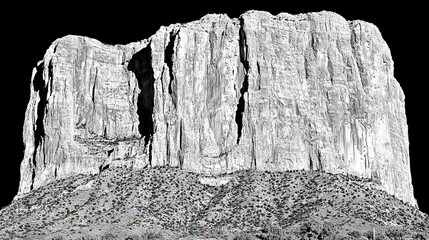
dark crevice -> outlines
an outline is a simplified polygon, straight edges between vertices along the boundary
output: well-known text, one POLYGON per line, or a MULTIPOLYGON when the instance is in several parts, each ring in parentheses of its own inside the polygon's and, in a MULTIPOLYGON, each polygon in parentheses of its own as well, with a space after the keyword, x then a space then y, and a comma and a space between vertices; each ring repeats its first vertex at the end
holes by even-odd
MULTIPOLYGON (((172 94, 173 94, 172 85, 173 80, 174 82, 173 67, 173 62, 174 48, 174 44, 177 33, 174 33, 173 30, 170 34, 169 42, 166 47, 164 53, 164 61, 167 65, 169 69, 169 74, 170 80, 168 90, 169 94, 171 95, 173 99, 175 99, 172 94)), ((175 103, 175 101, 172 102, 175 103)))
MULTIPOLYGON (((36 168, 35 167, 36 165, 34 164, 36 164, 34 159, 34 155, 35 155, 33 152, 33 160, 32 158, 33 163, 32 174, 32 178, 31 183, 30 190, 33 190, 34 186, 35 172, 36 168)), ((32 160, 30 159, 29 159, 30 161, 32 160)))
POLYGON ((309 154, 309 158, 310 170, 315 170, 324 172, 323 171, 323 167, 321 157, 321 153, 319 149, 317 149, 316 155, 314 155, 311 153, 309 154))
MULTIPOLYGON (((127 67, 128 70, 133 72, 137 79, 140 92, 138 96, 137 107, 137 112, 139 119, 139 124, 138 128, 142 138, 144 138, 146 146, 154 132, 153 114, 154 100, 154 80, 152 65, 151 63, 152 59, 150 43, 147 47, 134 54, 127 67)), ((151 149, 151 145, 149 148, 151 149)))
POLYGON ((183 147, 183 122, 181 121, 180 120, 179 137, 179 157, 178 155, 179 159, 179 168, 182 169, 183 165, 183 155, 182 151, 183 147))
POLYGON ((103 164, 99 166, 99 173, 100 173, 105 170, 109 168, 110 165, 108 164, 105 165, 103 164))
POLYGON ((113 148, 109 150, 107 150, 107 157, 110 157, 114 150, 114 148, 113 148))
POLYGON ((255 142, 252 135, 252 152, 251 150, 252 155, 252 159, 253 169, 257 169, 256 155, 255 152, 255 142))
POLYGON ((237 105, 237 108, 235 120, 237 125, 238 130, 237 137, 237 143, 238 145, 242 134, 242 128, 243 122, 242 124, 244 109, 245 111, 245 100, 244 96, 245 94, 248 90, 248 77, 249 67, 248 56, 247 42, 245 32, 243 28, 244 23, 243 19, 240 19, 239 41, 240 55, 240 61, 243 66, 244 70, 244 78, 241 89, 240 90, 240 96, 239 101, 237 105))
MULTIPOLYGON (((35 123, 34 138, 34 149, 32 159, 33 170, 32 175, 32 182, 30 188, 32 191, 34 182, 36 166, 37 165, 36 156, 37 150, 39 146, 43 143, 45 135, 44 125, 43 122, 45 114, 47 101, 47 88, 45 82, 43 78, 44 66, 44 61, 36 67, 36 73, 33 80, 33 88, 35 92, 38 92, 39 96, 39 101, 37 107, 37 118, 35 123)), ((49 66, 50 70, 52 64, 50 61, 49 66)), ((52 74, 49 70, 49 77, 53 77, 50 75, 52 74)))
POLYGON ((152 166, 152 141, 150 141, 149 144, 149 166, 152 166))
MULTIPOLYGON (((54 93, 53 92, 53 69, 52 58, 49 62, 48 67, 48 80, 50 88, 50 94, 54 93)), ((54 51, 55 53, 55 50, 54 51)))
POLYGON ((323 172, 322 158, 320 150, 318 149, 317 153, 317 157, 319 165, 319 170, 323 172))
POLYGON ((334 69, 333 64, 331 59, 328 54, 328 63, 327 61, 328 75, 329 79, 332 85, 335 83, 334 78, 334 69))
POLYGON ((255 171, 257 168, 257 164, 256 157, 254 154, 253 159, 253 164, 255 171))
POLYGON ((37 69, 33 82, 34 91, 39 93, 39 101, 37 107, 37 111, 36 128, 34 133, 35 135, 35 142, 34 144, 36 149, 45 137, 45 132, 43 123, 45 112, 46 105, 47 101, 47 91, 45 83, 43 77, 44 66, 42 62, 36 69, 37 69))
POLYGON ((248 51, 247 40, 246 35, 244 29, 244 20, 242 19, 240 19, 239 41, 240 53, 240 61, 243 65, 246 71, 246 75, 249 68, 248 55, 248 51))
POLYGON ((259 76, 261 74, 260 65, 258 61, 257 62, 257 70, 259 76))
POLYGON ((97 82, 98 73, 98 69, 96 66, 95 71, 94 83, 92 89, 92 101, 94 104, 95 98, 95 89, 97 82))
POLYGON ((56 52, 58 45, 59 44, 56 44, 53 50, 53 54, 56 53, 56 52))
POLYGON ((296 115, 301 117, 302 115, 299 109, 299 107, 297 103, 295 105, 296 115))
POLYGON ((166 129, 165 133, 166 133, 165 137, 166 141, 166 159, 167 165, 170 165, 170 147, 169 130, 170 130, 169 128, 169 124, 170 123, 166 122, 166 129))
POLYGON ((257 60, 257 65, 258 79, 258 90, 261 90, 261 71, 259 62, 257 60))

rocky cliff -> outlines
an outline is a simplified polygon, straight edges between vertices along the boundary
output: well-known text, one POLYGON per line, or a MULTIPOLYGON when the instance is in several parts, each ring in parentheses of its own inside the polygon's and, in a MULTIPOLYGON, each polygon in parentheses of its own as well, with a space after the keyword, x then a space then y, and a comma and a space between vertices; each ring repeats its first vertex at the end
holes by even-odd
POLYGON ((283 13, 274 16, 266 12, 250 11, 233 20, 225 15, 207 15, 198 21, 162 27, 148 39, 126 45, 105 45, 96 40, 78 36, 66 36, 55 41, 34 70, 31 85, 31 95, 25 118, 24 131, 25 155, 21 165, 21 179, 18 197, 53 180, 81 174, 97 173, 113 166, 124 166, 134 170, 159 165, 175 166, 185 170, 211 175, 245 169, 280 171, 300 169, 349 174, 371 179, 383 189, 401 199, 415 205, 409 165, 408 138, 403 91, 393 75, 393 62, 388 47, 375 25, 361 21, 348 21, 333 12, 324 12, 293 15, 283 13))

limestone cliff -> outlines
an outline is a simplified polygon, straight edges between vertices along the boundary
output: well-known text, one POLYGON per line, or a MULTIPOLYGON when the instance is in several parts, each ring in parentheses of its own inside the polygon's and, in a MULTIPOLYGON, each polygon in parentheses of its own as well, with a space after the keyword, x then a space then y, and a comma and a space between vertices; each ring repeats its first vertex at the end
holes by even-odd
POLYGON ((278 171, 301 169, 351 174, 372 179, 388 192, 415 206, 409 163, 408 136, 404 104, 404 95, 393 75, 393 63, 389 49, 375 25, 361 21, 347 21, 336 13, 324 12, 293 15, 282 13, 276 16, 261 11, 248 11, 235 20, 223 15, 210 14, 195 22, 162 27, 148 39, 126 45, 105 45, 96 40, 78 36, 67 36, 55 41, 34 70, 24 128, 25 155, 21 165, 21 179, 18 197, 53 180, 80 174, 97 173, 111 166, 124 166, 135 169, 159 165, 178 166, 185 170, 211 175, 243 169, 278 171))

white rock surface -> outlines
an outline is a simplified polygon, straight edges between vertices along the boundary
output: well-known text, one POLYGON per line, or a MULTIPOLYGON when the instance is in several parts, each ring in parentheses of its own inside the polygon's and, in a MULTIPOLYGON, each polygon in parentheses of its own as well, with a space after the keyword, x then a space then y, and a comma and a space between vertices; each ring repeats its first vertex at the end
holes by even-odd
POLYGON ((235 20, 225 15, 207 15, 198 21, 161 27, 150 39, 126 45, 105 45, 93 39, 77 36, 66 36, 55 41, 34 71, 24 128, 25 155, 21 165, 21 180, 18 196, 54 180, 78 174, 97 173, 110 166, 123 166, 138 169, 150 166, 169 165, 210 175, 251 168, 272 171, 283 171, 301 169, 351 174, 372 179, 388 192, 415 206, 409 163, 408 138, 403 91, 393 75, 393 63, 390 51, 376 26, 362 21, 347 21, 336 13, 324 12, 293 15, 282 13, 276 16, 261 11, 248 11, 235 20))
POLYGON ((219 177, 215 176, 213 177, 203 177, 199 178, 199 182, 204 185, 213 186, 221 186, 226 184, 231 181, 232 178, 233 180, 233 177, 219 177))

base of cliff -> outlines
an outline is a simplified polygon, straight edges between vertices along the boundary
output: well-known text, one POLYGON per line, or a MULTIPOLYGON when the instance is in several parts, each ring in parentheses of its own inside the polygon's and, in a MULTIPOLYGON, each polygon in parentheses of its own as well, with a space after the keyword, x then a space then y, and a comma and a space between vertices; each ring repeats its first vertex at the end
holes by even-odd
POLYGON ((81 175, 57 181, 33 191, 0 210, 0 239, 197 239, 374 239, 421 239, 429 239, 429 219, 428 215, 409 205, 378 189, 370 182, 351 176, 337 175, 320 172, 293 171, 289 172, 263 172, 247 170, 217 177, 208 177, 167 167, 156 167, 139 171, 131 171, 125 168, 107 169, 98 175, 81 175))

